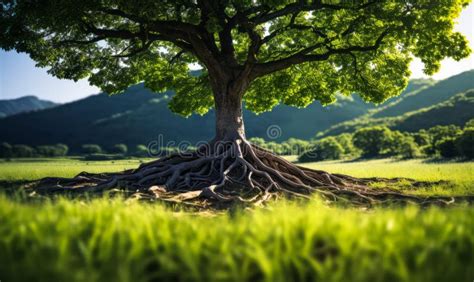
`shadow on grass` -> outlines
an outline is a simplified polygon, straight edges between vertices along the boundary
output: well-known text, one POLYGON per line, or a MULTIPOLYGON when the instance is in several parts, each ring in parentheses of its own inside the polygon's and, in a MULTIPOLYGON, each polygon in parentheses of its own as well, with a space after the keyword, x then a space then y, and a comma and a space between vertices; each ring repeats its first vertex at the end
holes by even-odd
POLYGON ((408 160, 406 159, 395 158, 387 156, 380 156, 378 157, 359 157, 351 159, 335 160, 333 161, 339 161, 339 163, 353 163, 370 161, 383 160, 389 160, 395 162, 408 160))
POLYGON ((402 162, 412 160, 421 160, 422 163, 430 164, 433 163, 466 163, 474 161, 472 159, 460 158, 444 158, 440 157, 424 158, 406 158, 394 157, 382 156, 380 157, 360 157, 352 159, 344 160, 340 160, 339 163, 351 163, 371 161, 380 160, 388 160, 395 163, 398 162, 402 162))
POLYGON ((10 181, 6 180, 0 180, 0 192, 7 193, 14 193, 20 191, 18 190, 23 190, 22 188, 26 185, 30 183, 31 183, 31 181, 23 180, 10 181))
POLYGON ((120 199, 124 201, 138 201, 143 204, 156 204, 158 203, 171 211, 178 212, 182 211, 191 212, 214 211, 219 211, 226 210, 231 214, 237 211, 245 209, 245 207, 237 205, 230 207, 203 208, 200 206, 184 202, 180 202, 164 201, 158 198, 151 198, 148 196, 140 193, 136 193, 122 189, 114 189, 102 192, 85 192, 83 193, 67 192, 59 194, 39 194, 34 191, 33 187, 37 180, 29 180, 14 181, 0 180, 0 196, 6 197, 8 199, 15 202, 31 204, 42 204, 48 202, 54 202, 60 200, 64 200, 84 202, 89 202, 94 200, 107 199, 120 199))
POLYGON ((460 158, 446 158, 438 157, 434 157, 432 158, 427 158, 422 160, 422 163, 428 163, 426 164, 435 163, 465 163, 474 161, 472 159, 460 158))

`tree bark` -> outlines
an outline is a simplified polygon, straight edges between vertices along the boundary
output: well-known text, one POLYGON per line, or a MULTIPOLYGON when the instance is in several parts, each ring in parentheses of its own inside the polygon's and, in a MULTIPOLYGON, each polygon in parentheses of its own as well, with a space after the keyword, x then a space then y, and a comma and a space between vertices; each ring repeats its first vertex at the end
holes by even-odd
POLYGON ((242 108, 242 96, 241 91, 234 90, 226 88, 228 89, 221 89, 214 93, 216 120, 216 133, 214 141, 220 141, 235 140, 241 138, 245 139, 245 132, 242 108))

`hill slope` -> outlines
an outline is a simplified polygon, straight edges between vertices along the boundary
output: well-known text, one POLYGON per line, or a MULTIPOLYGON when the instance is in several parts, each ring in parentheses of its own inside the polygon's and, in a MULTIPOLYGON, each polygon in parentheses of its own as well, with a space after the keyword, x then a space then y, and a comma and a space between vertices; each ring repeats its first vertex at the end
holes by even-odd
POLYGON ((14 115, 20 113, 40 110, 50 108, 56 106, 57 104, 51 101, 41 100, 34 96, 25 96, 20 98, 7 100, 0 100, 0 118, 9 116, 14 115))
POLYGON ((403 116, 394 124, 393 128, 402 131, 409 131, 411 132, 432 127, 438 125, 447 125, 452 124, 462 126, 470 119, 474 118, 474 88, 466 92, 458 94, 444 102, 434 105, 430 107, 408 113, 403 116))
POLYGON ((459 101, 455 103, 452 99, 458 94, 474 89, 474 69, 432 84, 426 84, 416 90, 409 92, 400 99, 386 104, 378 108, 371 110, 365 115, 337 124, 318 134, 319 137, 334 135, 346 132, 352 132, 361 127, 372 125, 386 125, 396 129, 400 129, 406 131, 416 131, 423 128, 428 128, 435 125, 450 124, 462 124, 467 119, 474 118, 474 106, 468 101, 465 106, 459 101), (433 107, 439 107, 439 114, 434 114, 433 107), (452 104, 452 108, 442 103, 447 102, 452 104), (429 116, 429 120, 422 120, 427 116, 429 116), (444 111, 449 111, 449 116, 444 111))
MULTIPOLYGON (((95 95, 82 100, 42 111, 22 114, 4 118, 0 120, 0 141, 6 141, 12 143, 22 143, 34 145, 43 144, 49 144, 61 142, 74 146, 86 143, 97 143, 103 145, 110 145, 118 143, 135 144, 145 144, 156 139, 161 135, 163 141, 187 141, 194 143, 212 138, 214 131, 214 115, 213 111, 203 116, 194 115, 188 118, 184 118, 173 113, 168 109, 167 104, 172 93, 165 95, 152 93, 141 85, 130 87, 124 94, 110 96, 103 94, 95 95)), ((333 124, 364 114, 373 106, 365 103, 358 98, 344 99, 337 104, 327 107, 322 107, 319 103, 315 103, 304 109, 298 109, 287 106, 279 106, 271 112, 256 115, 248 111, 244 111, 247 132, 248 136, 256 136, 265 137, 267 128, 271 125, 278 125, 282 130, 282 135, 276 140, 284 140, 291 137, 308 138, 312 137, 315 131, 327 128, 333 124)))
POLYGON ((384 125, 396 130, 414 132, 423 129, 427 129, 437 125, 448 125, 452 124, 460 126, 464 125, 469 120, 474 118, 474 88, 469 91, 455 95, 446 101, 439 103, 433 106, 410 112, 398 117, 372 118, 359 118, 353 121, 345 122, 332 127, 319 136, 322 137, 332 135, 336 135, 347 132, 353 132, 360 128, 369 126, 384 125))
POLYGON ((440 81, 427 87, 422 87, 417 90, 411 92, 401 99, 387 105, 381 108, 372 114, 374 118, 399 116, 399 115, 434 105, 447 100, 456 94, 464 92, 470 89, 474 88, 474 69, 473 69, 440 81))

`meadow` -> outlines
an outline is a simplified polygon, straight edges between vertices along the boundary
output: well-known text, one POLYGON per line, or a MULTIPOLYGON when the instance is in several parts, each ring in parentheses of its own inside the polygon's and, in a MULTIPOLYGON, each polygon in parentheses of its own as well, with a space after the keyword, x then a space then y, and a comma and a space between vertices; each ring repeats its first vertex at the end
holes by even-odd
MULTIPOLYGON (((171 208, 156 202, 141 202, 131 199, 112 198, 77 199, 30 199, 23 195, 0 194, 0 281, 148 281, 152 280, 245 281, 315 281, 472 281, 474 277, 474 209, 464 203, 447 208, 431 207, 423 209, 414 205, 366 208, 348 207, 326 203, 317 197, 309 201, 277 201, 267 206, 251 209, 237 209, 225 212, 192 212, 178 208, 171 208)), ((407 177, 428 181, 447 180, 451 183, 411 190, 406 192, 428 195, 449 195, 474 194, 474 162, 438 162, 423 160, 400 161, 387 159, 359 162, 334 161, 304 164, 314 168, 361 177, 407 177)), ((2 189, 15 186, 18 181, 32 180, 47 176, 69 177, 81 172, 117 171, 138 166, 139 160, 102 161, 88 162, 75 159, 48 159, 0 161, 0 178, 2 189)))

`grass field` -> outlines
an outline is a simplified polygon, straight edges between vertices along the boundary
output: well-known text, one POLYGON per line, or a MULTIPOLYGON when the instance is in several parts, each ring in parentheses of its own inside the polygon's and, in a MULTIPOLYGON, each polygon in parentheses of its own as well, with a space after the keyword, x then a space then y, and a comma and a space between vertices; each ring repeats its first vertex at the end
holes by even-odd
MULTIPOLYGON (((294 202, 280 201, 263 208, 233 211, 225 213, 194 213, 167 208, 160 204, 118 199, 69 200, 65 199, 29 200, 0 193, 0 281, 137 281, 164 280, 237 281, 315 281, 474 281, 474 209, 470 206, 460 205, 449 208, 434 208, 423 209, 413 206, 365 209, 351 208, 329 205, 316 198, 308 202, 294 202)), ((474 163, 437 163, 414 160, 406 161, 374 160, 365 162, 329 162, 306 164, 310 167, 362 177, 409 177, 421 180, 449 180, 453 184, 426 188, 422 191, 408 191, 412 193, 435 194, 474 194, 474 163)), ((16 181, 36 179, 45 176, 72 176, 84 170, 94 172, 120 170, 137 166, 138 160, 124 160, 112 162, 86 162, 68 159, 54 160, 43 159, 0 162, 0 181, 7 185, 16 181)))

